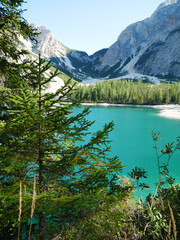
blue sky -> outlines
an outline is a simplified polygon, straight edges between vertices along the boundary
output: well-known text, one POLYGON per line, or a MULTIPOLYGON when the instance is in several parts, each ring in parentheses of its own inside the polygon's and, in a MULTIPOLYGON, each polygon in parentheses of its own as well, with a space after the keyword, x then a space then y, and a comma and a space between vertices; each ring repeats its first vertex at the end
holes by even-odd
POLYGON ((85 51, 89 54, 91 54, 103 48, 110 47, 117 39, 122 30, 123 30, 130 24, 144 19, 151 16, 151 15, 163 0, 27 0, 27 3, 23 5, 23 8, 28 10, 24 14, 25 19, 30 23, 34 23, 39 26, 45 26, 52 31, 55 38, 71 49, 75 49, 85 51))

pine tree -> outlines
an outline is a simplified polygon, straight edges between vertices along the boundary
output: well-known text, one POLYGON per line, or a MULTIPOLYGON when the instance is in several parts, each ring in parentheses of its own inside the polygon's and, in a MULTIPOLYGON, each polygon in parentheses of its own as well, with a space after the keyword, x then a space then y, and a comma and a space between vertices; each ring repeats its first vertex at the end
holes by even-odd
POLYGON ((23 65, 27 66, 28 62, 26 60, 26 64, 23 63, 23 57, 29 53, 21 47, 20 36, 21 36, 25 39, 35 40, 35 37, 37 34, 36 30, 31 27, 22 16, 22 12, 21 5, 26 1, 22 0, 12 0, 14 1, 6 0, 0 0, 0 83, 10 87, 8 79, 9 79, 9 73, 16 74, 21 74, 27 68, 23 65))
POLYGON ((24 215, 22 210, 22 219, 24 230, 27 223, 27 212, 30 211, 30 193, 32 192, 33 176, 36 175, 37 187, 37 197, 34 218, 38 224, 39 235, 39 239, 47 239, 47 234, 56 229, 61 229, 73 223, 78 219, 85 217, 87 212, 94 208, 97 205, 102 204, 101 199, 102 191, 109 194, 116 185, 116 179, 122 167, 117 157, 109 158, 107 153, 110 150, 108 136, 109 132, 113 130, 113 123, 106 124, 103 129, 94 133, 88 142, 84 142, 84 138, 88 133, 88 129, 94 123, 87 120, 86 117, 89 113, 89 108, 86 108, 77 114, 73 115, 73 109, 78 103, 67 104, 63 103, 74 90, 75 86, 71 79, 65 83, 63 87, 57 90, 56 93, 46 93, 46 86, 55 77, 59 75, 57 70, 48 78, 46 72, 50 70, 51 64, 46 62, 40 58, 36 63, 36 72, 34 67, 29 74, 30 80, 32 73, 34 78, 33 87, 29 87, 27 80, 20 79, 13 74, 11 81, 16 82, 16 88, 11 90, 6 98, 5 103, 9 106, 8 117, 1 125, 0 133, 1 145, 0 153, 1 165, 0 175, 1 185, 1 209, 4 209, 0 217, 1 227, 5 229, 11 224, 17 227, 16 223, 7 218, 9 217, 4 215, 6 210, 10 207, 12 211, 10 216, 17 216, 18 194, 20 180, 22 183, 23 193, 26 188, 26 194, 22 194, 22 199, 26 199, 25 203, 26 209, 24 215), (7 220, 8 224, 4 224, 4 216, 7 220), (11 202, 14 197, 15 205, 11 202))

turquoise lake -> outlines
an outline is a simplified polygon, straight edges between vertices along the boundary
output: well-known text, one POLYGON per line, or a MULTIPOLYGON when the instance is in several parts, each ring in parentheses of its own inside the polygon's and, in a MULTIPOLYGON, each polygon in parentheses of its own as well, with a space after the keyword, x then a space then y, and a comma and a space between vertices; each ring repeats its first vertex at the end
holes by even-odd
MULTIPOLYGON (((92 106, 90 115, 86 118, 95 122, 93 126, 90 130, 92 133, 102 128, 104 124, 114 120, 115 126, 113 132, 110 133, 111 147, 112 152, 110 154, 111 156, 118 155, 124 166, 123 171, 120 175, 125 175, 132 170, 135 166, 143 168, 147 171, 148 177, 146 181, 150 186, 152 190, 155 188, 155 185, 158 181, 158 176, 157 161, 155 151, 153 148, 154 144, 153 139, 152 141, 151 131, 158 132, 159 130, 162 139, 158 142, 158 146, 162 148, 169 142, 173 142, 176 138, 180 136, 180 120, 171 119, 162 117, 157 115, 159 110, 151 108, 126 107, 112 106, 104 107, 102 106, 92 106)), ((172 177, 176 179, 176 183, 180 183, 180 150, 175 153, 170 162, 169 170, 172 177)), ((84 109, 84 106, 81 106, 80 109, 84 109)), ((166 158, 163 158, 164 162, 166 162, 166 158)), ((145 189, 143 195, 146 195, 145 189)), ((80 110, 78 108, 75 112, 80 110)))

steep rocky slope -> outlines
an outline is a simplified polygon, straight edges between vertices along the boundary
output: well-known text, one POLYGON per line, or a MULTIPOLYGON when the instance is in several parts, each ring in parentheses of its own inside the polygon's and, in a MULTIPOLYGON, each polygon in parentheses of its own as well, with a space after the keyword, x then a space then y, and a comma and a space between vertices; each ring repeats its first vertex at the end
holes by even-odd
POLYGON ((173 64, 177 65, 179 54, 180 56, 180 37, 179 33, 180 23, 180 0, 168 0, 160 5, 151 17, 139 22, 137 22, 127 27, 120 35, 115 43, 109 48, 107 52, 99 62, 96 66, 93 66, 93 70, 97 72, 103 73, 104 75, 109 74, 116 76, 124 73, 131 72, 138 72, 142 74, 155 75, 159 74, 160 76, 171 75, 171 71, 175 77, 180 77, 179 70, 177 73, 175 70, 176 66, 174 66, 174 70, 171 69, 172 65, 173 64))
POLYGON ((66 47, 53 37, 52 33, 44 27, 37 28, 42 33, 37 37, 38 43, 32 50, 35 54, 40 53, 44 58, 49 59, 61 70, 70 75, 74 74, 76 79, 85 80, 88 76, 99 78, 113 78, 134 73, 152 76, 159 76, 162 78, 169 78, 180 79, 180 4, 180 0, 167 0, 158 7, 151 17, 128 26, 119 36, 116 42, 108 49, 103 49, 90 56, 84 52, 72 50, 66 47))

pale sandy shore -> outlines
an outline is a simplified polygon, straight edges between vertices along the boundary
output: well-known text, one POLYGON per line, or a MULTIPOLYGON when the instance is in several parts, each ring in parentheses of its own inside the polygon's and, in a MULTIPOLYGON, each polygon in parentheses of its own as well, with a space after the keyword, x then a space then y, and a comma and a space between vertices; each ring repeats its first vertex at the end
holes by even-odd
POLYGON ((180 121, 180 105, 156 105, 158 106, 154 106, 154 108, 159 109, 160 109, 160 113, 158 113, 158 115, 164 117, 168 118, 179 119, 180 121))
POLYGON ((82 105, 97 106, 102 106, 106 107, 111 106, 128 107, 137 107, 148 108, 152 108, 159 109, 160 111, 157 115, 168 118, 179 119, 180 121, 180 105, 176 104, 176 105, 144 105, 140 105, 122 104, 118 104, 100 103, 82 103, 82 105))

